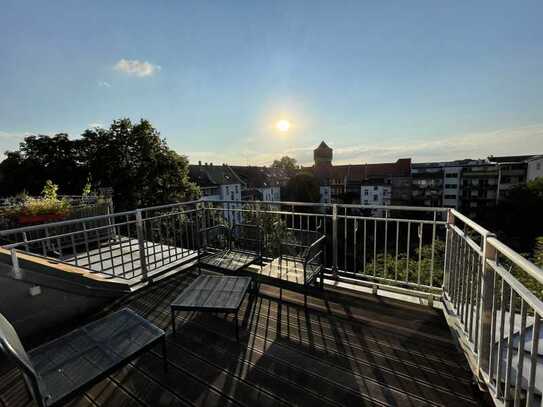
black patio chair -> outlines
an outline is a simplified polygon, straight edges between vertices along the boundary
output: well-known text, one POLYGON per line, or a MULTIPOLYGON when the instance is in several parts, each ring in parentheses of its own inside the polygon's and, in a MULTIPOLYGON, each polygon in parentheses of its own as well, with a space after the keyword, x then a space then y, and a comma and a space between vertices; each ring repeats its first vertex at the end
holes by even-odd
POLYGON ((307 231, 303 230, 287 229, 286 236, 280 241, 280 251, 279 262, 288 261, 293 262, 296 268, 303 269, 303 285, 310 285, 316 283, 318 277, 320 280, 320 287, 323 287, 324 253, 326 236, 316 231, 307 231))
POLYGON ((125 308, 73 331, 63 336, 36 348, 27 353, 13 327, 5 317, 0 314, 0 348, 21 370, 31 393, 40 407, 48 407, 64 403, 74 396, 81 393, 133 359, 154 346, 160 341, 163 347, 164 367, 167 369, 165 332, 129 309, 125 308))
POLYGON ((199 268, 203 265, 212 268, 232 272, 237 272, 253 264, 262 262, 262 256, 264 236, 262 228, 258 225, 242 224, 234 224, 231 229, 223 225, 218 225, 200 230, 199 260, 198 264, 199 268))

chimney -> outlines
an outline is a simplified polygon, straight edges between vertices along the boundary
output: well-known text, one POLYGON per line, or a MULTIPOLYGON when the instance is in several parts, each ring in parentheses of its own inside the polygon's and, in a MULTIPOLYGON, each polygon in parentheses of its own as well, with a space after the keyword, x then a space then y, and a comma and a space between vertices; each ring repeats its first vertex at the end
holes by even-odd
POLYGON ((214 163, 210 162, 210 166, 213 166, 213 164, 214 163))
POLYGON ((198 162, 198 166, 200 166, 201 168, 202 163, 200 159, 198 162))

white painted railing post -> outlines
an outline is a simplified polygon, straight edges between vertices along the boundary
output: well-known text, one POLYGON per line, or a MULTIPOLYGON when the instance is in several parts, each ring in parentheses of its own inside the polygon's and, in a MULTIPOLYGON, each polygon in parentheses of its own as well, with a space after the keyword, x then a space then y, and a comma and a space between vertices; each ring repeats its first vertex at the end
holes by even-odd
POLYGON ((496 236, 493 234, 488 233, 483 236, 481 267, 482 274, 481 289, 480 291, 481 299, 479 323, 479 336, 476 349, 477 357, 478 374, 481 378, 483 373, 489 373, 490 345, 492 340, 491 335, 492 313, 492 309, 494 297, 494 287, 495 273, 491 266, 487 266, 487 260, 496 260, 496 249, 488 243, 488 238, 496 236))
POLYGON ((16 248, 11 248, 10 251, 11 255, 12 269, 12 276, 13 278, 18 280, 22 278, 22 276, 18 260, 16 248))
POLYGON ((337 220, 338 216, 337 209, 337 204, 333 204, 332 209, 332 228, 333 250, 333 263, 332 270, 334 278, 337 278, 338 266, 338 229, 337 220))
POLYGON ((447 228, 446 233, 445 252, 445 256, 443 268, 443 294, 449 294, 448 291, 450 288, 450 267, 452 252, 452 237, 453 231, 451 227, 455 222, 455 218, 453 214, 451 208, 447 212, 447 228))
POLYGON ((148 273, 146 261, 145 245, 142 214, 140 209, 136 209, 136 226, 139 249, 139 253, 142 276, 143 281, 147 280, 148 273))

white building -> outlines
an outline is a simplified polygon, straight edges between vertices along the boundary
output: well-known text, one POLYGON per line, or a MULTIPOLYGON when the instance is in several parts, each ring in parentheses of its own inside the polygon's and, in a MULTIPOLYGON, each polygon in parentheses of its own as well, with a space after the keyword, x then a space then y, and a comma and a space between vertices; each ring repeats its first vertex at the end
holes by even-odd
MULTIPOLYGON (((362 205, 383 205, 387 206, 391 204, 391 200, 392 190, 391 186, 387 185, 362 185, 361 188, 360 197, 360 201, 362 205)), ((373 209, 372 212, 374 216, 383 216, 385 210, 381 209, 373 209)))
POLYGON ((242 223, 243 217, 241 212, 235 210, 242 206, 237 202, 241 201, 242 182, 235 172, 225 165, 214 166, 212 163, 202 165, 201 162, 197 165, 191 165, 189 168, 189 175, 192 181, 196 183, 200 188, 203 200, 222 202, 223 207, 226 209, 223 213, 225 219, 231 223, 242 223))
POLYGON ((539 155, 531 158, 527 160, 527 181, 531 181, 538 177, 543 177, 543 155, 539 155))
POLYGON ((320 186, 320 203, 331 203, 331 187, 329 186, 320 186))
POLYGON ((442 200, 443 206, 448 207, 455 208, 459 208, 461 195, 461 179, 462 167, 448 167, 444 166, 443 169, 443 195, 442 200))

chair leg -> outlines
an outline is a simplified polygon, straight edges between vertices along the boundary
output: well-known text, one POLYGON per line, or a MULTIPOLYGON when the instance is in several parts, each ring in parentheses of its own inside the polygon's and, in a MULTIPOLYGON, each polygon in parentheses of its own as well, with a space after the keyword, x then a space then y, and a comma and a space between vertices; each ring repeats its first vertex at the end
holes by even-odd
POLYGON ((239 342, 239 325, 238 316, 238 312, 235 313, 235 317, 234 319, 235 321, 236 337, 237 342, 239 342))
POLYGON ((175 316, 175 312, 172 308, 171 312, 172 326, 173 335, 175 336, 176 334, 176 329, 175 316))
POLYGON ((163 358, 164 370, 166 373, 168 370, 168 365, 167 352, 166 337, 164 336, 162 343, 163 358))

